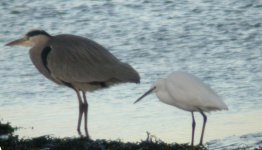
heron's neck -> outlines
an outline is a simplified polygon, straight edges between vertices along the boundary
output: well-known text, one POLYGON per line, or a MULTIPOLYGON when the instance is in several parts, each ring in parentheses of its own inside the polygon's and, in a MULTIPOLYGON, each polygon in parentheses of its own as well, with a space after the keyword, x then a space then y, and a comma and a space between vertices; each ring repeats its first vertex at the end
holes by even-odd
POLYGON ((30 57, 32 62, 38 70, 40 72, 46 77, 51 80, 53 80, 49 72, 46 68, 44 64, 43 65, 42 57, 42 53, 45 47, 49 46, 48 44, 48 40, 43 41, 42 39, 41 43, 39 40, 39 43, 30 49, 29 54, 30 52, 30 57))

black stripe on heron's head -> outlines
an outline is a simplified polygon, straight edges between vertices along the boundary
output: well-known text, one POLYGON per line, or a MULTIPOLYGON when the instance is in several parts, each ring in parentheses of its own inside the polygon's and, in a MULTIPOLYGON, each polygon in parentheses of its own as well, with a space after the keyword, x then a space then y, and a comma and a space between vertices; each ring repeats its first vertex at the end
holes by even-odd
POLYGON ((44 35, 50 37, 52 36, 45 31, 43 30, 31 30, 33 31, 29 31, 26 35, 28 37, 30 37, 40 35, 44 35))

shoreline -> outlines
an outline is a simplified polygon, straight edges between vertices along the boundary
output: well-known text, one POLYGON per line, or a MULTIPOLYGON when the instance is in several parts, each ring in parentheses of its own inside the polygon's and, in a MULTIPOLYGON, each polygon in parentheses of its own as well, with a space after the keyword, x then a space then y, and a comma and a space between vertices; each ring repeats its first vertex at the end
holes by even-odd
MULTIPOLYGON (((4 123, 0 122, 0 145, 3 150, 12 150, 35 149, 46 149, 50 150, 55 149, 74 149, 78 150, 87 149, 98 150, 107 149, 120 150, 144 149, 155 150, 159 149, 163 150, 182 149, 191 149, 191 147, 188 143, 184 144, 172 143, 167 143, 156 137, 147 132, 147 137, 139 142, 124 142, 120 140, 109 140, 103 139, 89 140, 83 137, 68 137, 62 138, 54 137, 50 135, 47 135, 31 138, 30 137, 26 138, 25 137, 21 138, 17 135, 14 135, 14 131, 19 129, 19 127, 14 127, 9 124, 11 123, 4 123)), ((204 146, 194 146, 194 150, 222 149, 221 148, 240 150, 251 149, 258 150, 262 150, 262 132, 254 133, 254 137, 250 135, 234 136, 228 137, 224 139, 220 140, 214 140, 206 142, 204 146), (255 137, 261 138, 261 141, 258 141, 249 145, 241 143, 241 139, 243 141, 247 141, 255 137), (229 143, 232 141, 233 139, 233 143, 229 143)))

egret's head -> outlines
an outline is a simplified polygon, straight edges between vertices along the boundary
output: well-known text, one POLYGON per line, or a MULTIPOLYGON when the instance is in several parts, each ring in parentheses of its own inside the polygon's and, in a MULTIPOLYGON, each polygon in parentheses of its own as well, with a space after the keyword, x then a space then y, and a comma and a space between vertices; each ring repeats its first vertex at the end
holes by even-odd
POLYGON ((151 88, 140 97, 133 103, 137 103, 138 102, 146 96, 152 93, 156 93, 162 89, 165 83, 165 79, 159 79, 151 88))
POLYGON ((14 45, 23 46, 27 46, 31 47, 41 42, 46 41, 52 36, 48 34, 48 33, 43 30, 34 30, 30 31, 23 37, 19 39, 13 41, 6 44, 6 46, 16 46, 14 45))
POLYGON ((156 93, 162 88, 164 83, 165 83, 164 80, 165 79, 159 79, 151 88, 140 97, 133 103, 137 103, 138 102, 146 96, 152 93, 156 93))

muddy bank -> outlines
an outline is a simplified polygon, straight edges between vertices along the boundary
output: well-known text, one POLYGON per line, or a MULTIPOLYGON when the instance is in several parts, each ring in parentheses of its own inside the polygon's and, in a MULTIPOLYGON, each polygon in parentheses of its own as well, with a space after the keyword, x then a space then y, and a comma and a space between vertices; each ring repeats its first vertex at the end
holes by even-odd
MULTIPOLYGON (((0 145, 3 150, 185 150, 193 148, 187 144, 167 143, 153 136, 148 133, 144 141, 136 142, 123 142, 120 140, 107 140, 105 139, 89 140, 85 138, 59 138, 48 136, 42 136, 35 138, 25 139, 21 138, 20 139, 18 135, 14 135, 14 131, 19 129, 19 128, 11 126, 10 123, 0 123, 0 145)), ((221 148, 217 148, 223 146, 223 143, 218 143, 222 141, 213 141, 208 143, 204 146, 195 146, 194 149, 196 150, 219 149, 221 148)), ((228 149, 242 150, 246 149, 250 149, 261 150, 262 148, 261 146, 255 147, 246 146, 241 145, 241 147, 231 148, 233 147, 228 147, 228 149)), ((221 149, 227 149, 226 146, 221 149)))

